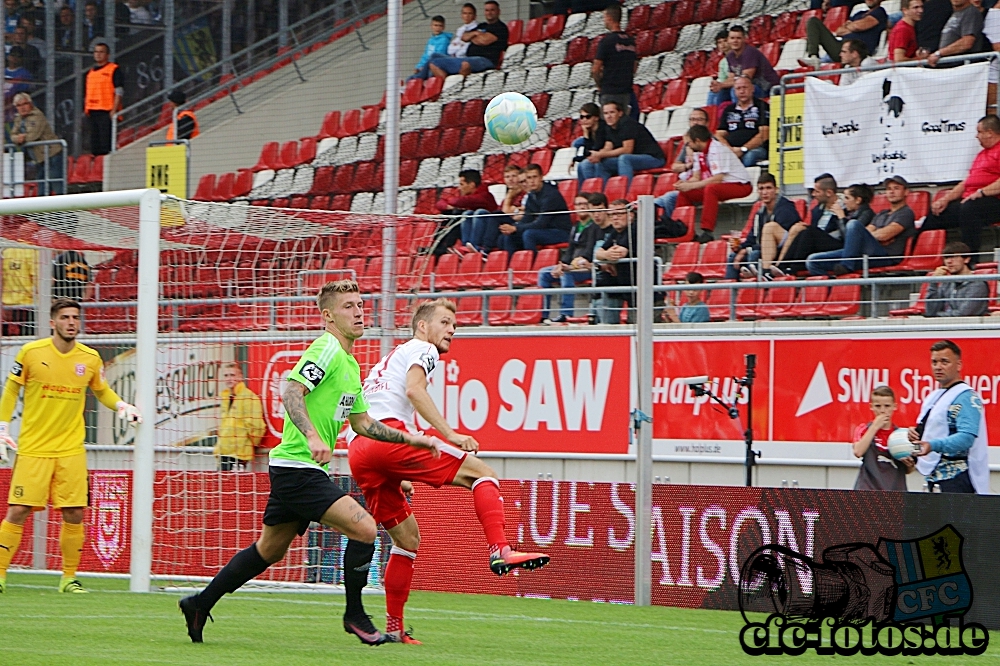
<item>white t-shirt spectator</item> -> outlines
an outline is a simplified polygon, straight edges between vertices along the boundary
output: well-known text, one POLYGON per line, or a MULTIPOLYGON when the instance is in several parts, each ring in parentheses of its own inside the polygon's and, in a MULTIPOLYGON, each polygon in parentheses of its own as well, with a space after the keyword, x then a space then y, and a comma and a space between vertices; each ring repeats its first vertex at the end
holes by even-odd
POLYGON ((709 144, 706 157, 707 164, 711 175, 700 174, 703 179, 720 174, 725 174, 722 182, 731 183, 749 183, 751 179, 749 173, 740 160, 728 147, 712 138, 709 144))
MULTIPOLYGON (((850 71, 847 71, 840 75, 839 86, 847 86, 851 85, 868 72, 862 72, 857 69, 851 68, 850 71)), ((861 63, 860 67, 873 66, 878 64, 876 60, 869 56, 864 59, 861 63)))
MULTIPOLYGON (((1000 44, 1000 8, 993 8, 988 11, 984 20, 983 33, 985 39, 991 44, 1000 44)), ((996 83, 1000 82, 1000 67, 995 59, 991 61, 989 77, 989 83, 996 83)))
POLYGON ((455 32, 447 48, 447 55, 454 57, 462 57, 466 56, 468 48, 471 42, 462 41, 462 35, 469 30, 473 30, 478 27, 478 21, 474 21, 460 26, 455 32))

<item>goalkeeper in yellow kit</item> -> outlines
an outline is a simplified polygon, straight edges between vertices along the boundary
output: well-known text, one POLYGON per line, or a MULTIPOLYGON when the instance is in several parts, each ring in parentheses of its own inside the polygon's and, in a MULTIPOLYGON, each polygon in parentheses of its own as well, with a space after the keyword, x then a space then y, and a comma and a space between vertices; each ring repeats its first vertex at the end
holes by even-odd
POLYGON ((73 300, 61 298, 54 301, 50 311, 53 337, 27 343, 19 350, 0 399, 0 460, 6 462, 8 449, 18 450, 12 475, 6 516, 0 525, 0 593, 5 591, 7 570, 20 544, 24 523, 33 510, 43 510, 51 498, 52 507, 61 510, 63 519, 59 538, 64 568, 58 591, 69 593, 86 593, 76 578, 84 540, 84 508, 88 503, 88 477, 84 445, 85 429, 83 414, 88 386, 103 405, 118 412, 119 418, 141 423, 141 416, 135 407, 121 400, 105 381, 103 362, 96 351, 75 341, 80 329, 80 305, 73 300), (25 392, 19 446, 9 434, 9 424, 22 387, 25 392))

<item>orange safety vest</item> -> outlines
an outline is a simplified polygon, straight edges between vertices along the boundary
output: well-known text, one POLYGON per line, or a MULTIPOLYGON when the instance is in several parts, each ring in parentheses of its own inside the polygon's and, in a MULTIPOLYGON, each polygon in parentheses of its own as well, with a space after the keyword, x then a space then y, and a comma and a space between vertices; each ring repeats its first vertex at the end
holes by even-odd
MULTIPOLYGON (((197 137, 200 133, 199 126, 196 116, 191 110, 185 110, 178 113, 177 117, 179 122, 183 117, 190 117, 194 124, 193 130, 190 139, 197 137)), ((174 140, 174 127, 172 122, 167 128, 166 137, 167 140, 174 140)))
POLYGON ((93 110, 106 111, 111 112, 114 106, 115 90, 113 79, 114 73, 118 67, 116 63, 109 63, 98 69, 91 68, 88 72, 86 78, 85 112, 88 113, 93 110))

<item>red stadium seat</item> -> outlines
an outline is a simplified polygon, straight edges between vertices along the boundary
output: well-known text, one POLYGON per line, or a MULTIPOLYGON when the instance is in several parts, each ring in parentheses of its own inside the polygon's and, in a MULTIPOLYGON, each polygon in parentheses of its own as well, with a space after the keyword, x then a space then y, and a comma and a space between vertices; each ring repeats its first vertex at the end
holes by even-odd
POLYGON ((418 149, 421 132, 413 131, 415 132, 407 132, 400 135, 400 139, 399 150, 401 159, 416 159, 418 154, 418 149))
POLYGON ((648 5, 637 5, 628 12, 628 19, 627 32, 636 36, 639 32, 647 30, 652 8, 648 5))
POLYGON ((455 281, 455 286, 459 288, 476 288, 480 282, 480 274, 483 264, 482 256, 478 253, 472 252, 463 256, 459 264, 458 275, 455 281))
POLYGON ((529 20, 524 29, 520 41, 525 44, 530 44, 543 40, 543 20, 540 16, 529 20))
POLYGON ((707 23, 715 20, 717 0, 698 0, 698 4, 693 16, 692 23, 707 23))
POLYGON ((484 165, 482 174, 483 182, 490 184, 503 183, 503 172, 506 165, 506 156, 502 154, 485 155, 484 165))
POLYGON ((216 174, 204 174, 199 180, 198 186, 194 195, 193 199, 201 201, 212 201, 214 193, 216 181, 216 174))
POLYGON ((420 161, 412 159, 407 159, 405 160, 401 160, 399 170, 399 185, 402 187, 410 186, 415 181, 420 161))
POLYGON ((360 129, 361 109, 350 109, 342 115, 339 133, 339 138, 342 138, 360 133, 360 129))
POLYGON ((248 169, 240 169, 234 182, 233 197, 242 197, 247 195, 252 190, 253 182, 253 172, 248 169))
POLYGON ((331 197, 329 210, 336 211, 349 211, 351 206, 352 196, 353 195, 344 193, 345 194, 338 194, 331 197))
POLYGON ((290 201, 288 197, 279 197, 271 200, 271 208, 288 208, 290 201))
POLYGON ((911 191, 907 196, 907 204, 914 212, 915 219, 920 219, 928 215, 930 207, 930 196, 928 191, 911 191))
POLYGON ((434 272, 434 289, 440 291, 445 291, 455 289, 457 285, 459 265, 459 256, 450 253, 439 256, 434 272))
POLYGON ((575 200, 577 192, 578 182, 576 179, 560 180, 557 186, 565 201, 567 202, 571 202, 575 200))
POLYGON ((796 297, 796 282, 794 278, 780 278, 775 280, 767 291, 758 309, 758 316, 765 318, 776 318, 788 316, 796 297))
POLYGON ((730 19, 738 17, 742 7, 742 0, 722 0, 719 6, 716 16, 716 20, 721 20, 730 19))
POLYGON ((377 106, 365 106, 361 115, 360 122, 358 129, 360 133, 370 132, 375 130, 379 123, 380 108, 377 106))
POLYGON ((461 152, 459 149, 462 138, 462 128, 456 127, 444 128, 440 135, 440 140, 436 148, 436 152, 423 155, 425 157, 430 157, 435 156, 444 158, 445 157, 457 155, 461 152))
MULTIPOLYGON (((694 13, 696 9, 696 5, 695 0, 680 0, 677 2, 664 4, 673 5, 669 26, 680 27, 694 22, 694 13)), ((651 24, 655 20, 657 6, 654 10, 651 24)))
MULTIPOLYGON (((888 314, 891 317, 902 317, 909 316, 924 315, 926 311, 926 297, 929 287, 930 282, 925 282, 921 284, 918 298, 914 306, 900 309, 890 310, 888 314)), ((928 273, 929 277, 933 273, 928 273)))
POLYGON ((508 260, 509 254, 505 251, 490 252, 480 274, 480 286, 486 288, 494 287, 499 288, 504 288, 508 286, 508 260))
POLYGON ((536 108, 537 116, 540 118, 546 115, 548 108, 550 96, 548 92, 540 92, 535 94, 531 95, 530 99, 535 107, 536 108))
POLYGON ((313 210, 329 210, 330 206, 330 195, 316 195, 318 196, 313 196, 310 202, 309 208, 313 210))
POLYGON ((440 128, 433 128, 419 133, 419 141, 415 157, 418 159, 424 159, 438 156, 438 148, 442 132, 440 128))
POLYGON ((345 193, 346 192, 353 192, 353 180, 355 169, 354 163, 338 166, 333 178, 333 192, 345 193))
POLYGON ((329 138, 338 136, 340 125, 341 111, 330 111, 325 115, 318 138, 321 139, 329 138))
POLYGON ((746 288, 737 290, 736 301, 736 317, 741 320, 758 318, 758 307, 764 296, 764 290, 759 288, 746 288))
POLYGON ((536 164, 542 168, 542 173, 544 174, 548 172, 551 167, 553 159, 553 151, 544 148, 533 152, 530 163, 536 164))
POLYGON ((656 32, 656 36, 654 41, 653 50, 654 54, 672 51, 675 48, 678 36, 678 32, 677 28, 669 27, 656 32))
POLYGON ((635 201, 639 196, 652 194, 653 182, 653 174, 639 174, 634 177, 628 189, 627 198, 631 201, 635 201))
POLYGON ((794 199, 793 202, 799 215, 801 220, 806 221, 810 221, 809 211, 810 203, 803 199, 794 199))
POLYGON ((658 81, 642 87, 639 97, 639 108, 642 113, 647 113, 662 108, 661 103, 663 96, 663 90, 664 82, 658 81))
POLYGON ((585 61, 590 41, 588 37, 582 36, 572 38, 569 43, 564 61, 566 64, 573 65, 585 61))
MULTIPOLYGON (((635 35, 636 51, 638 58, 646 57, 654 54, 655 32, 652 30, 645 30, 635 35)), ((643 8, 648 6, 641 5, 643 8)))
POLYGON ((488 315, 487 319, 489 326, 503 326, 511 324, 512 297, 508 295, 489 296, 487 304, 488 315))
POLYGON ((376 166, 374 162, 362 162, 357 164, 352 183, 352 191, 359 192, 381 189, 381 183, 375 181, 375 174, 376 166))
POLYGON ((773 17, 768 14, 763 14, 752 19, 749 26, 748 33, 748 41, 755 46, 759 46, 771 40, 770 36, 773 25, 773 17))
POLYGON ((212 197, 212 201, 225 202, 234 198, 234 190, 237 174, 230 172, 222 175, 217 180, 212 197))
MULTIPOLYGON (((260 156, 256 164, 252 167, 252 171, 259 171, 273 169, 278 169, 279 159, 279 151, 280 147, 279 143, 275 141, 271 141, 264 144, 262 148, 260 156)), ((79 164, 80 158, 77 159, 79 164)))
POLYGON ((437 98, 440 94, 443 88, 443 80, 436 77, 430 77, 424 82, 421 94, 421 102, 431 101, 437 98))
POLYGON ((661 30, 671 26, 671 17, 674 6, 679 3, 671 2, 669 3, 665 2, 655 6, 652 11, 648 21, 647 28, 653 30, 661 30))
POLYGON ((323 166, 315 169, 312 185, 308 194, 315 195, 327 195, 334 191, 334 175, 336 168, 332 166, 323 166))
POLYGON ((836 317, 841 317, 857 315, 860 309, 860 304, 861 290, 860 285, 846 285, 834 284, 831 288, 828 298, 821 308, 821 314, 825 316, 836 317))
POLYGON ((668 172, 658 176, 653 193, 654 197, 659 197, 674 189, 673 185, 677 181, 678 175, 672 172, 668 172))
POLYGON ((482 296, 476 296, 474 297, 462 297, 458 299, 456 317, 457 324, 464 326, 481 326, 483 322, 482 313, 482 296))
POLYGON ((824 24, 831 32, 835 32, 839 28, 847 21, 849 15, 850 7, 846 6, 839 6, 828 9, 824 18, 824 24))
POLYGON ((802 13, 799 19, 797 27, 793 36, 796 39, 806 39, 806 25, 809 19, 814 18, 823 19, 822 10, 817 9, 815 10, 809 10, 802 13))
POLYGON ((585 179, 578 192, 602 192, 604 185, 603 179, 599 177, 585 179))
POLYGON ((424 79, 408 79, 404 88, 401 98, 401 105, 406 106, 419 103, 421 100, 421 94, 424 82, 424 79))
POLYGON ((485 127, 481 124, 465 128, 458 150, 458 154, 471 153, 478 153, 482 143, 485 131, 485 127))
POLYGON ((462 110, 461 123, 463 125, 473 127, 483 127, 486 100, 478 98, 465 102, 462 110))
POLYGON ((293 208, 304 209, 309 208, 309 200, 308 196, 304 195, 296 195, 290 198, 289 207, 293 208))
POLYGON ((453 127, 462 125, 463 102, 455 100, 447 103, 443 105, 440 120, 437 126, 444 127, 453 127))
POLYGON ((508 46, 514 44, 521 43, 524 24, 523 20, 515 19, 506 22, 508 30, 508 46))
POLYGON ((726 241, 722 240, 716 240, 705 244, 703 255, 695 271, 701 273, 706 280, 718 280, 724 278, 729 251, 726 241))
POLYGON ((532 286, 536 284, 537 280, 537 273, 532 273, 531 266, 534 257, 532 252, 528 250, 522 250, 516 252, 511 256, 508 268, 512 273, 512 277, 514 286, 532 286))
POLYGON ((670 238, 657 238, 655 242, 659 243, 667 242, 674 243, 681 243, 691 241, 694 237, 695 211, 695 207, 691 206, 680 206, 675 209, 672 216, 674 220, 684 223, 687 227, 687 232, 683 236, 670 238))
POLYGON ((916 271, 920 272, 935 269, 940 263, 940 255, 946 241, 946 229, 935 229, 922 232, 912 244, 912 250, 904 260, 892 269, 898 271, 916 271))
MULTIPOLYGON (((619 199, 625 198, 627 192, 628 182, 627 178, 623 176, 615 176, 608 179, 604 186, 604 193, 609 202, 619 199)), ((585 189, 590 179, 584 183, 585 189)))
POLYGON ((681 75, 682 78, 693 79, 698 78, 706 75, 705 70, 705 65, 707 58, 706 52, 702 51, 694 51, 687 54, 684 58, 681 75))
POLYGON ((414 211, 415 214, 435 214, 438 212, 435 206, 437 199, 437 191, 433 188, 420 190, 418 193, 414 211))
POLYGON ((685 242, 677 245, 675 249, 670 267, 666 270, 662 276, 664 280, 673 281, 681 281, 685 279, 687 273, 695 271, 698 263, 699 254, 701 247, 699 243, 695 242, 685 242))
POLYGON ((593 61, 596 57, 597 52, 599 44, 601 37, 593 37, 589 42, 586 56, 585 61, 593 61))
POLYGON ((542 298, 542 294, 518 295, 515 309, 510 318, 511 325, 535 325, 541 323, 542 298))
POLYGON ((792 39, 797 27, 798 21, 798 16, 797 12, 785 12, 777 17, 774 23, 771 33, 771 40, 778 41, 783 43, 792 39))
POLYGON ((781 50, 781 44, 777 42, 769 42, 762 45, 760 48, 761 53, 766 57, 773 67, 777 64, 780 58, 781 50))
POLYGON ((560 38, 566 22, 566 15, 551 15, 546 18, 544 24, 542 38, 545 40, 554 40, 560 38))
POLYGON ((554 149, 569 147, 573 139, 572 129, 573 125, 573 119, 568 117, 554 120, 551 129, 547 147, 554 149))
POLYGON ((88 182, 103 182, 103 171, 105 156, 103 155, 99 155, 94 157, 88 177, 89 178, 88 182))
POLYGON ((678 78, 669 81, 666 85, 664 92, 663 102, 660 108, 675 107, 683 106, 685 100, 688 92, 688 81, 682 78, 678 78))

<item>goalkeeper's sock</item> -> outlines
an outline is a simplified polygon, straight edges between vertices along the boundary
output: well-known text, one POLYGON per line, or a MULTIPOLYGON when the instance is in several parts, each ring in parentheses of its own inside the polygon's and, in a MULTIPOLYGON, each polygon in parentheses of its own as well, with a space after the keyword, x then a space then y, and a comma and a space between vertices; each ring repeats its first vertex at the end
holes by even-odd
POLYGON ((63 578, 75 578, 81 558, 84 539, 84 524, 73 524, 62 521, 59 540, 63 563, 63 578))
POLYGON ((345 617, 354 617, 365 614, 362 600, 362 590, 367 585, 369 571, 375 548, 373 544, 365 543, 351 539, 349 540, 345 549, 343 561, 344 579, 346 602, 345 617))
POLYGON ((404 605, 408 599, 416 554, 393 545, 385 571, 384 580, 384 585, 386 601, 386 632, 401 634, 403 629, 404 605))
POLYGON ((236 554, 212 580, 204 590, 197 595, 197 606, 206 612, 210 611, 224 594, 234 592, 250 580, 264 572, 270 565, 260 556, 255 544, 252 545, 236 554))
POLYGON ((6 573, 14 556, 16 553, 20 544, 23 532, 23 526, 14 524, 5 520, 0 523, 0 578, 6 578, 6 573))
POLYGON ((475 510, 483 528, 491 553, 500 551, 508 545, 504 530, 505 520, 503 500, 500 494, 499 481, 491 477, 483 477, 474 482, 472 488, 475 510))

